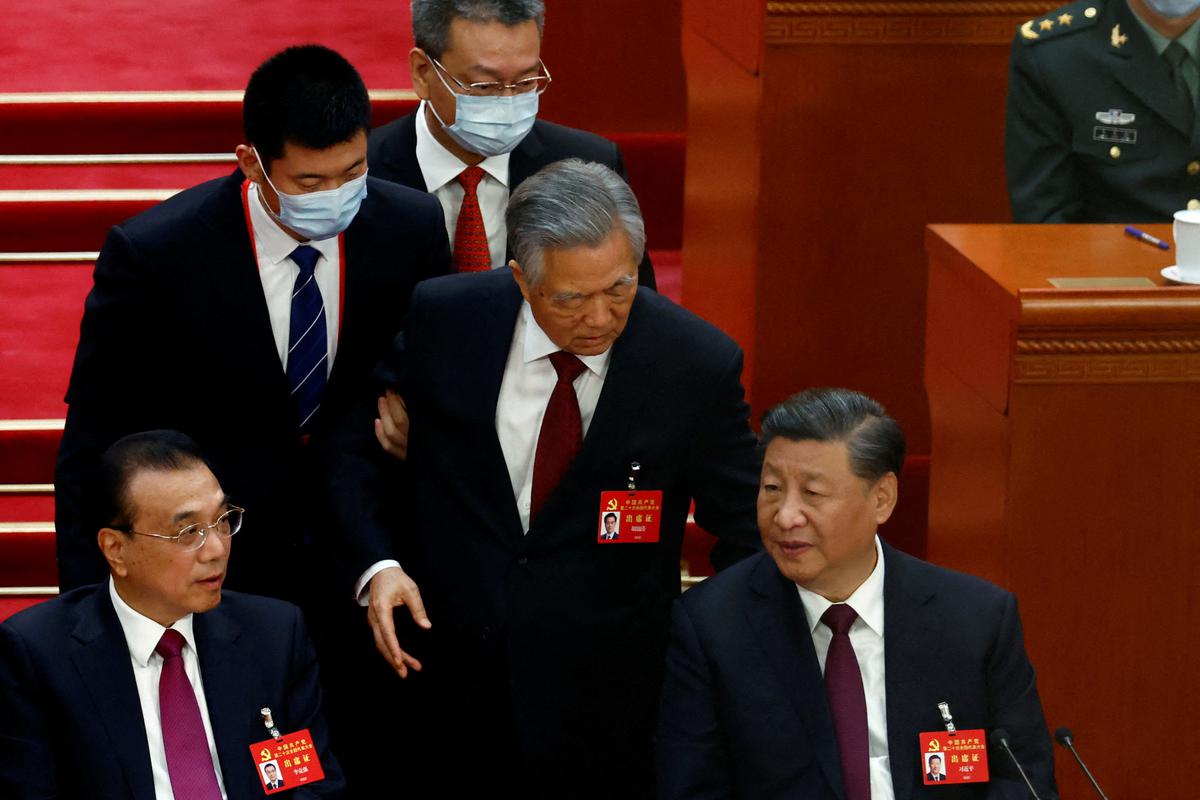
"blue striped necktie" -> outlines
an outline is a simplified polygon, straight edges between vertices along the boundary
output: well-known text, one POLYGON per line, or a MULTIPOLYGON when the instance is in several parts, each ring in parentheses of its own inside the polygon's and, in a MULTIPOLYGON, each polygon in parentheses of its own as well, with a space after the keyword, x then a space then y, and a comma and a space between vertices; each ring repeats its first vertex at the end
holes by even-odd
POLYGON ((286 363, 286 372, 289 390, 297 411, 301 434, 309 433, 311 423, 320 405, 321 397, 327 381, 327 367, 328 353, 326 319, 323 301, 314 273, 320 252, 308 245, 301 245, 292 252, 291 258, 299 268, 293 291, 290 317, 289 348, 286 363))

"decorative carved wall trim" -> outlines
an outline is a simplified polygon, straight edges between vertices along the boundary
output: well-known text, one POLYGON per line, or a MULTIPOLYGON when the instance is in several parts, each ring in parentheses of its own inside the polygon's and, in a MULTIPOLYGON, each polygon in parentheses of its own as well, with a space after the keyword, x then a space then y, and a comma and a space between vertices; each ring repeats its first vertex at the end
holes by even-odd
POLYGON ((1056 2, 973 2, 957 2, 768 2, 765 39, 768 46, 782 46, 820 44, 872 45, 887 44, 944 44, 1005 45, 1010 43, 1018 26, 1024 21, 1057 7, 1056 2))
POLYGON ((1021 356, 1016 359, 1014 381, 1020 384, 1061 383, 1200 383, 1200 355, 1160 355, 1127 354, 1109 356, 1087 355, 1021 356))
POLYGON ((917 15, 929 16, 934 15, 975 16, 981 15, 1018 16, 1026 17, 1037 16, 1057 7, 1062 3, 1024 0, 977 2, 966 0, 959 2, 931 1, 924 2, 767 2, 767 14, 773 16, 817 16, 821 15, 844 16, 917 15))
POLYGON ((1077 340, 1023 339, 1017 341, 1017 353, 1022 355, 1029 354, 1051 355, 1056 354, 1153 354, 1200 353, 1200 338, 1194 339, 1178 339, 1150 340, 1077 340))

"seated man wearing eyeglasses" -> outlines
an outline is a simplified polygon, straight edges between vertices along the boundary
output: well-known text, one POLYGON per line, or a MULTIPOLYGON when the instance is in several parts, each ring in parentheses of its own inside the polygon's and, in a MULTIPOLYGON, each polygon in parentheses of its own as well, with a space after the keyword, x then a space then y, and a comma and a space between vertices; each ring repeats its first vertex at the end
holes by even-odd
POLYGON ((342 797, 344 784, 320 711, 321 698, 315 656, 298 607, 276 600, 222 590, 234 535, 241 527, 243 509, 233 506, 194 441, 175 431, 150 431, 121 438, 104 453, 92 503, 98 545, 109 565, 109 581, 77 589, 18 614, 0 626, 0 797, 16 800, 28 798, 135 798, 215 800, 261 796, 264 790, 258 767, 263 749, 250 747, 274 738, 263 719, 268 716, 281 737, 305 730, 309 744, 298 766, 281 757, 305 779, 292 797, 315 798, 342 797))
MULTIPOLYGON (((539 57, 544 19, 544 0, 412 0, 411 11, 415 46, 407 56, 414 90, 423 101, 417 111, 373 131, 368 146, 373 175, 433 193, 442 204, 458 270, 486 270, 506 265, 511 257, 507 250, 504 212, 510 192, 545 165, 569 157, 602 163, 625 177, 621 154, 614 143, 594 134, 537 119, 539 97, 551 83, 551 75, 539 57)), ((656 288, 650 260, 643 256, 639 269, 639 286, 656 288)))

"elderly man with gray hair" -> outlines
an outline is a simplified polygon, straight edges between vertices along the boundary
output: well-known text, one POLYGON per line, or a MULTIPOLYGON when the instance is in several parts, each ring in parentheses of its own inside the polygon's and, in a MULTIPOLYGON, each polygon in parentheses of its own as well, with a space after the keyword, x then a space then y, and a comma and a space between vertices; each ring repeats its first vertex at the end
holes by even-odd
POLYGON ((672 600, 679 594, 679 558, 689 507, 695 502, 695 521, 718 538, 712 561, 720 568, 754 552, 758 460, 740 380, 742 353, 735 343, 708 323, 637 284, 637 268, 644 245, 643 221, 634 194, 614 171, 597 164, 568 159, 545 168, 514 191, 506 214, 513 259, 507 269, 430 280, 417 287, 405 331, 390 360, 396 386, 411 411, 409 451, 401 479, 383 476, 390 460, 373 445, 369 425, 356 425, 336 455, 344 505, 340 530, 380 651, 400 675, 416 682, 429 706, 406 717, 411 738, 461 758, 472 767, 437 777, 439 793, 454 797, 476 790, 512 797, 653 797, 652 734, 672 600), (603 539, 602 513, 621 514, 621 538, 603 539), (384 521, 388 503, 400 504, 404 520, 390 527, 384 521))

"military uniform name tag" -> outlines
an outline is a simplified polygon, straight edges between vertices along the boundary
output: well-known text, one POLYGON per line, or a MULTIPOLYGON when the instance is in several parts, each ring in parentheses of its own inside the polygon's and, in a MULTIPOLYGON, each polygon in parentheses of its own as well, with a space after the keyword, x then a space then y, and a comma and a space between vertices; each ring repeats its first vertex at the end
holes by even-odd
POLYGON ((989 781, 986 732, 982 729, 960 730, 953 733, 943 731, 919 733, 923 785, 929 786, 950 785, 968 783, 983 783, 989 781))
POLYGON ((1093 141, 1120 143, 1125 144, 1133 144, 1137 142, 1138 134, 1137 130, 1132 128, 1123 128, 1104 126, 1094 126, 1093 131, 1093 141))
POLYGON ((600 511, 598 521, 598 543, 605 544, 653 543, 659 541, 663 493, 659 490, 624 490, 602 492, 600 499, 600 511))
POLYGON ((325 776, 308 728, 250 745, 250 751, 264 791, 267 795, 323 780, 325 776))

